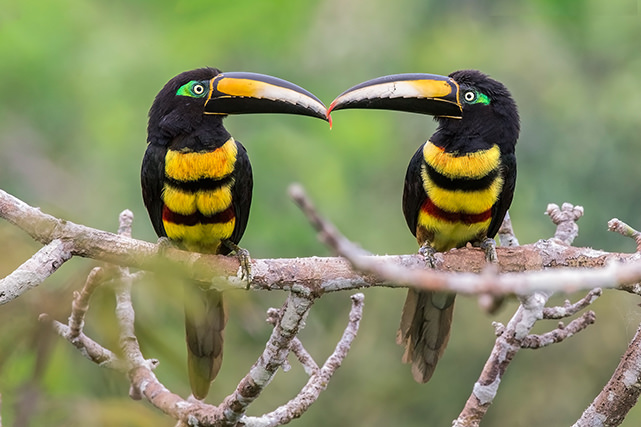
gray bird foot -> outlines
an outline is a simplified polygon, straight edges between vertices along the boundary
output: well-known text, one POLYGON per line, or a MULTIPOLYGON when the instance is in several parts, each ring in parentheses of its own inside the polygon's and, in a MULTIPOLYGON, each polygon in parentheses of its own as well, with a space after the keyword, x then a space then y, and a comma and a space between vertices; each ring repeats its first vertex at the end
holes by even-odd
POLYGON ((428 243, 424 243, 419 249, 418 253, 423 256, 427 266, 432 269, 435 268, 436 264, 435 256, 434 256, 436 252, 432 246, 431 247, 428 243))
POLYGON ((223 243, 224 245, 234 252, 239 261, 242 273, 240 278, 247 281, 246 290, 249 290, 253 277, 251 269, 251 259, 249 251, 241 247, 229 240, 224 240, 223 243))

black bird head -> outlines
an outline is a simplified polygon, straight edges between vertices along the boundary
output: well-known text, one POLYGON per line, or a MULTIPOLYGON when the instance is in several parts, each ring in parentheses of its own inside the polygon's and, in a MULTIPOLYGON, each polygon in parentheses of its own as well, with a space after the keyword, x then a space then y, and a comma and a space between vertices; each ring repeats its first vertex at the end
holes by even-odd
POLYGON ((503 153, 513 153, 520 131, 520 121, 517 106, 509 91, 503 84, 476 70, 461 70, 448 75, 459 85, 459 95, 462 108, 462 119, 458 121, 442 117, 436 116, 436 120, 440 124, 436 137, 446 136, 450 134, 458 134, 480 136, 482 140, 492 143, 497 143, 503 153))
POLYGON ((319 99, 309 92, 290 82, 267 75, 244 72, 232 72, 224 73, 214 68, 202 68, 184 72, 171 79, 157 95, 149 112, 148 133, 149 142, 162 142, 181 134, 186 134, 203 127, 204 123, 219 125, 224 117, 229 114, 268 113, 281 113, 305 115, 328 120, 325 107, 319 99))
POLYGON ((451 73, 448 77, 430 74, 400 74, 381 77, 364 82, 345 91, 332 102, 328 110, 328 116, 334 110, 354 108, 397 110, 431 115, 435 117, 440 127, 431 141, 436 142, 441 136, 446 136, 448 140, 457 141, 451 136, 481 137, 477 140, 500 145, 502 151, 513 152, 520 128, 518 111, 509 91, 503 84, 476 70, 462 70, 451 73))

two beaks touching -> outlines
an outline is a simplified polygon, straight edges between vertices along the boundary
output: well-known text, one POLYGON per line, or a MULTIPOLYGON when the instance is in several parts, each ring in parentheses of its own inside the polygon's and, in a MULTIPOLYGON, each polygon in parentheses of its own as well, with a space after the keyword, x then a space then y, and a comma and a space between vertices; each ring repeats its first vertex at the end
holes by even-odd
POLYGON ((461 98, 465 101, 469 101, 467 91, 461 96, 461 89, 458 83, 450 77, 431 74, 400 74, 381 77, 358 84, 339 95, 327 108, 318 98, 308 91, 288 81, 267 75, 247 72, 223 72, 208 80, 187 82, 177 93, 192 97, 206 99, 204 113, 221 115, 234 114, 273 113, 298 114, 315 117, 328 121, 331 128, 331 111, 354 108, 381 109, 403 111, 454 118, 461 118, 463 109, 461 98))

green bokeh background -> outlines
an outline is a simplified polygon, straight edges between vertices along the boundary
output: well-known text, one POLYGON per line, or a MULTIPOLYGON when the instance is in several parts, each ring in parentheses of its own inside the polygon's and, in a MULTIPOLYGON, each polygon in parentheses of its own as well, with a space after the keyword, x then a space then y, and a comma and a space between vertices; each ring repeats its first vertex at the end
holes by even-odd
MULTIPOLYGON (((521 244, 552 236, 553 227, 543 213, 548 203, 570 202, 586 207, 577 244, 612 251, 633 252, 634 243, 606 231, 607 220, 616 216, 639 228, 641 160, 641 19, 637 0, 431 1, 422 0, 222 1, 23 0, 0 4, 0 187, 44 211, 78 223, 116 231, 118 214, 127 207, 135 213, 134 238, 156 241, 140 197, 139 170, 145 147, 147 110, 165 81, 182 71, 203 66, 271 74, 300 84, 328 104, 342 90, 367 79, 403 71, 446 74, 461 68, 478 68, 507 84, 520 108, 523 129, 517 149, 519 176, 511 216, 521 244)), ((255 174, 254 202, 243 245, 257 258, 329 255, 285 193, 290 182, 301 182, 324 215, 331 219, 348 237, 373 253, 413 253, 417 245, 405 225, 400 209, 402 181, 409 158, 436 127, 427 116, 378 111, 348 111, 335 113, 333 130, 322 121, 304 117, 265 115, 229 117, 225 126, 249 151, 255 174)), ((445 426, 460 412, 493 344, 492 320, 507 322, 517 305, 512 301, 495 317, 482 312, 473 298, 458 298, 450 345, 430 384, 415 385, 394 341, 405 291, 386 289, 366 290, 366 308, 360 332, 346 361, 316 404, 294 425, 445 426)), ((129 400, 127 381, 118 374, 96 367, 36 320, 43 311, 62 321, 68 316, 71 293, 81 286, 94 261, 73 258, 41 286, 0 309, 0 384, 2 420, 9 426, 170 426, 174 423, 147 404, 129 400)), ((635 297, 609 291, 594 306, 598 323, 569 341, 542 350, 519 352, 503 381, 483 426, 571 426, 609 378, 641 318, 635 297)), ((157 375, 172 391, 187 395, 181 289, 169 283, 148 282, 136 286, 137 331, 146 356, 160 359, 157 375)), ((229 394, 260 353, 271 330, 264 322, 266 308, 283 304, 285 293, 231 294, 225 363, 207 401, 216 403, 229 394)), ((346 322, 350 299, 346 293, 326 296, 314 306, 300 338, 319 362, 331 352, 346 322)), ((295 362, 290 372, 281 372, 249 411, 253 416, 265 413, 292 398, 307 379, 295 362)), ((27 235, 0 221, 0 275, 6 276, 39 248, 27 235)), ((93 297, 87 333, 112 349, 117 347, 112 294, 105 289, 93 297)), ((635 407, 623 426, 640 425, 641 411, 635 407)), ((552 321, 536 326, 539 333, 557 326, 552 321)))

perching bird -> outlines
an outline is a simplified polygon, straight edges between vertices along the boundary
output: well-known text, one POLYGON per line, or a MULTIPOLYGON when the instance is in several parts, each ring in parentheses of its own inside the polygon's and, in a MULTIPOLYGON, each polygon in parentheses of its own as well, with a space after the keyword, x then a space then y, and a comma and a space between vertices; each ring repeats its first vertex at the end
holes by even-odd
MULTIPOLYGON (((404 182, 403 211, 407 223, 429 264, 433 265, 433 253, 463 247, 469 242, 484 247, 488 261, 495 261, 496 257, 494 238, 513 199, 516 177, 515 147, 520 131, 519 117, 516 105, 507 88, 499 82, 476 70, 463 70, 452 73, 448 77, 426 74, 404 74, 381 77, 362 83, 347 90, 333 101, 328 111, 351 108, 390 109, 433 115, 438 123, 437 131, 419 148, 410 161, 404 182)), ((397 342, 405 347, 404 362, 412 364, 412 371, 415 381, 424 383, 430 379, 449 339, 455 295, 410 289, 403 310, 397 342)))
MULTIPOLYGON (((253 180, 249 158, 243 145, 234 139, 223 126, 223 118, 230 114, 253 113, 284 113, 306 115, 327 120, 325 107, 314 95, 291 83, 271 76, 242 72, 221 73, 217 68, 203 68, 182 73, 170 80, 157 95, 149 112, 148 133, 148 146, 142 163, 141 180, 144 202, 156 233, 185 250, 216 254, 229 254, 232 250, 240 251, 237 246, 246 228, 251 203, 253 180)), ((198 399, 204 399, 221 366, 226 315, 221 292, 214 289, 206 289, 206 284, 191 283, 186 287, 185 316, 189 379, 193 395, 198 399)))

